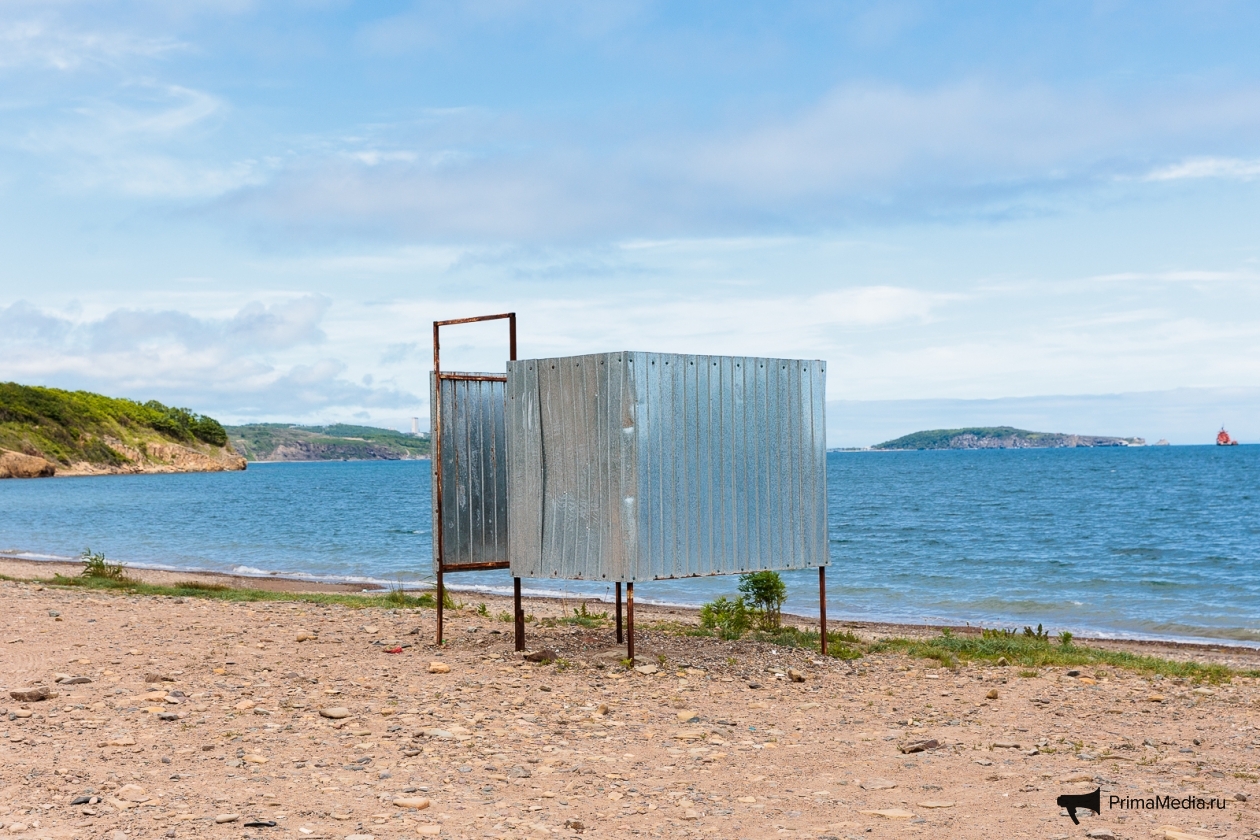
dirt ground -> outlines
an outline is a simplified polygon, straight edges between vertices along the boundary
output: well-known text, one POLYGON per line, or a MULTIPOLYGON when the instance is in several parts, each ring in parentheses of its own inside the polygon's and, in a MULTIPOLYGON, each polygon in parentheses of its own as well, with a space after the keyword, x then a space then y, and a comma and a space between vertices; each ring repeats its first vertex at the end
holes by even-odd
MULTIPOLYGON (((435 647, 433 610, 351 609, 300 603, 240 603, 64 590, 1 582, 0 823, 11 836, 106 838, 504 838, 533 837, 886 838, 1260 837, 1260 689, 1251 678, 1211 688, 1106 669, 1069 676, 1064 669, 965 666, 953 671, 891 653, 845 662, 747 641, 727 642, 652 629, 653 622, 694 620, 686 610, 637 609, 639 667, 627 671, 610 627, 529 626, 528 649, 554 649, 557 662, 527 663, 513 649, 507 602, 483 596, 447 616, 447 646, 435 647), (1188 811, 1109 807, 1109 800, 1164 797, 1197 797, 1218 807, 1188 811), (1055 802, 1059 794, 1089 792, 1101 787, 1102 816, 1082 810, 1078 828, 1055 802), (56 695, 43 701, 11 699, 9 692, 43 686, 56 695), (909 753, 913 742, 931 740, 940 746, 909 753)), ((1156 652, 1255 667, 1255 652, 1167 646, 1156 652)), ((539 618, 570 615, 579 602, 529 601, 525 609, 539 618)), ((866 637, 891 632, 884 626, 841 624, 866 637)))

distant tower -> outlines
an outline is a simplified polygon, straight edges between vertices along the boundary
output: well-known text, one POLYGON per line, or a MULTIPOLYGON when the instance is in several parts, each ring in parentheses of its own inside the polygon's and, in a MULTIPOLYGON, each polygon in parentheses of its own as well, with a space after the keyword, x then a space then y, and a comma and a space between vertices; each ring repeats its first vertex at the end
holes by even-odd
POLYGON ((411 420, 411 435, 418 436, 420 432, 419 421, 419 417, 412 417, 411 420))

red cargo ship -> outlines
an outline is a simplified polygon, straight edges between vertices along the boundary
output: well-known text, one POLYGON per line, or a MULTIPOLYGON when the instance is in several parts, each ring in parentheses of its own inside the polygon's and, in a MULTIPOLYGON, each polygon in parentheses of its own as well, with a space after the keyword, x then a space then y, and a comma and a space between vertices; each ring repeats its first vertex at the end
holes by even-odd
POLYGON ((1238 445, 1238 441, 1231 438, 1228 432, 1222 427, 1216 438, 1216 444, 1219 446, 1234 446, 1238 445))

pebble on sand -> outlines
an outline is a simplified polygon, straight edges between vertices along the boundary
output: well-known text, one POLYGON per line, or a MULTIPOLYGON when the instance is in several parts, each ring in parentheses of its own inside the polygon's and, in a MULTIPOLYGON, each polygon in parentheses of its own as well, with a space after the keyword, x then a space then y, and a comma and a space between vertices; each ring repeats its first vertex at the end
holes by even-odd
POLYGON ((215 824, 222 824, 231 823, 240 819, 239 814, 221 814, 215 817, 215 824))
POLYGON ((14 690, 9 692, 12 698, 21 702, 36 702, 46 700, 57 695, 51 692, 47 687, 40 686, 30 688, 14 690))
POLYGON ((439 662, 431 662, 428 668, 428 672, 432 674, 443 674, 448 673, 452 670, 448 664, 439 662))
POLYGON ((411 808, 419 810, 425 809, 430 806, 430 799, 419 797, 400 797, 393 800, 393 805, 398 807, 411 808))
POLYGON ((319 713, 322 717, 337 720, 347 718, 350 714, 349 709, 342 707, 328 707, 330 708, 321 709, 319 713))
POLYGON ((912 819, 915 815, 911 812, 896 808, 889 809, 869 810, 864 810, 860 811, 861 814, 868 815, 879 816, 890 819, 912 819))
POLYGON ((1160 829, 1163 835, 1156 835, 1163 838, 1163 840, 1209 840, 1202 835, 1192 834, 1171 826, 1165 826, 1160 829))

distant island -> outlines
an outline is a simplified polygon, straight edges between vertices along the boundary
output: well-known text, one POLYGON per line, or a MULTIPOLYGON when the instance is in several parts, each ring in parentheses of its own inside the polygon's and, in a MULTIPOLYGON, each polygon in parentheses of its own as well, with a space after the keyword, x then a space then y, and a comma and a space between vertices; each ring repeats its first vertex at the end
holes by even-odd
POLYGON ((1129 438, 1037 432, 1003 426, 999 427, 977 427, 920 431, 875 445, 871 449, 882 450, 946 450, 1055 448, 1145 446, 1145 440, 1139 437, 1129 438))
POLYGON ((86 392, 23 385, 0 382, 0 478, 22 478, 137 473, 202 472, 246 469, 246 461, 232 449, 223 426, 214 419, 183 408, 169 407, 155 400, 143 403, 86 392))
POLYGON ((261 423, 225 427, 233 447, 251 461, 400 460, 424 459, 429 457, 430 443, 428 436, 411 435, 389 429, 345 424, 321 426, 303 426, 279 423, 261 423))

